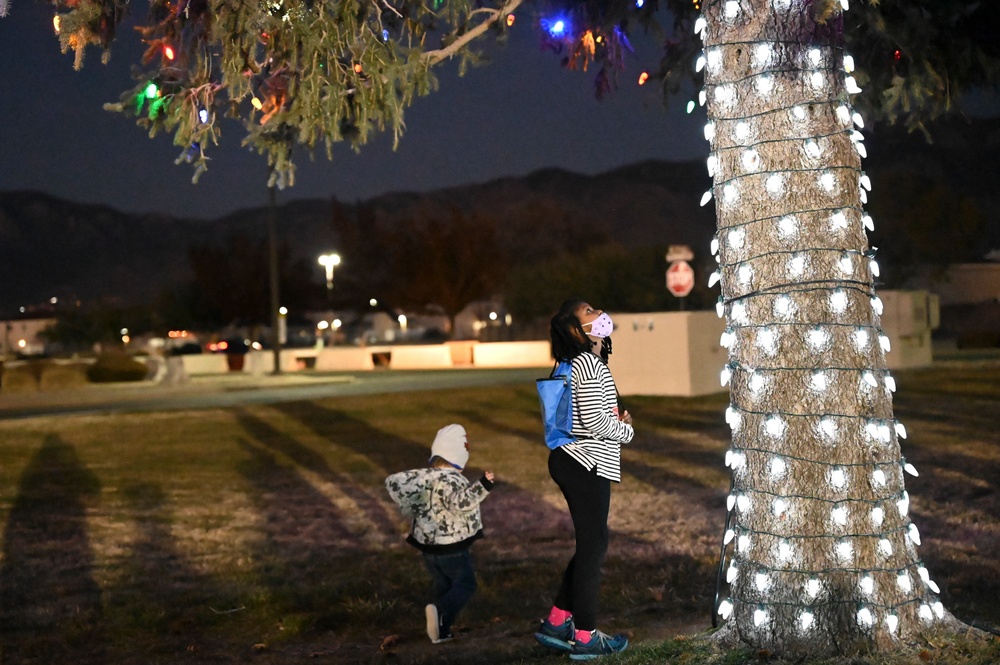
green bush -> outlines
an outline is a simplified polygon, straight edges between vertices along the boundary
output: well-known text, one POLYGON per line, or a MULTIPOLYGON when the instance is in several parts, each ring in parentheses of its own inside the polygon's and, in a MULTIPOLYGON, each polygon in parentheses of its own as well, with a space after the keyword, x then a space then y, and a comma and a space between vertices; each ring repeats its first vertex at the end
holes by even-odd
POLYGON ((144 380, 148 372, 146 365, 122 353, 104 353, 99 356, 94 364, 87 371, 87 376, 90 381, 96 383, 136 381, 144 380))

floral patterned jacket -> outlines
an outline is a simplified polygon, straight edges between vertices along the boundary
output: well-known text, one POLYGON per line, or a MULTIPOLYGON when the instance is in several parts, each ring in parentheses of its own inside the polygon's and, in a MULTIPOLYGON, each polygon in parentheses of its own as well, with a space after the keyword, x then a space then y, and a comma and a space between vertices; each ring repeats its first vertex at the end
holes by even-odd
POLYGON ((466 549, 475 540, 482 537, 482 523, 479 505, 488 495, 494 484, 484 477, 472 484, 456 469, 444 468, 421 468, 393 474, 386 479, 385 484, 391 499, 398 504, 403 515, 412 520, 412 531, 406 541, 423 551, 433 553, 444 553, 466 549))

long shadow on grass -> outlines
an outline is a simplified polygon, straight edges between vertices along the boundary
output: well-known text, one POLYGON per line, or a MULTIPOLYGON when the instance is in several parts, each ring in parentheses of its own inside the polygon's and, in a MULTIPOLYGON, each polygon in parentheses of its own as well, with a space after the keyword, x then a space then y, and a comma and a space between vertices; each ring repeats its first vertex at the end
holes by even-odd
POLYGON ((267 422, 243 410, 237 410, 236 414, 238 423, 260 444, 287 457, 297 465, 319 475, 322 479, 332 483, 344 490, 349 490, 349 494, 368 521, 384 534, 396 533, 396 517, 388 511, 377 493, 371 488, 361 486, 350 477, 331 468, 324 456, 276 428, 267 422))
POLYGON ((48 435, 23 472, 4 532, 3 563, 0 573, 0 633, 5 662, 79 662, 81 653, 93 656, 103 651, 103 641, 100 637, 101 591, 93 576, 94 559, 86 526, 86 504, 101 488, 97 477, 81 464, 74 448, 55 435, 48 435))
POLYGON ((131 482, 122 486, 121 494, 135 533, 134 539, 130 544, 129 555, 122 563, 118 582, 106 591, 105 620, 119 639, 131 640, 126 644, 117 644, 120 650, 138 659, 158 655, 171 655, 181 661, 189 650, 199 648, 207 623, 212 620, 207 613, 214 604, 226 608, 227 599, 210 578, 186 564, 184 556, 177 549, 170 528, 171 521, 167 509, 166 495, 159 483, 131 482))

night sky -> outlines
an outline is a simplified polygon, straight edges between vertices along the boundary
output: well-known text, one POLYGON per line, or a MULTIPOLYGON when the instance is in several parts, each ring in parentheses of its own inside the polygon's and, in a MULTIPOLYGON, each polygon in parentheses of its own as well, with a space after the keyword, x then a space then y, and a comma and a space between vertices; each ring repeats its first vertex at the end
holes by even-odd
MULTIPOLYGON (((593 96, 593 73, 563 71, 555 54, 541 51, 530 15, 522 14, 505 48, 492 48, 493 62, 458 78, 454 64, 437 68, 441 89, 416 101, 406 115, 407 130, 394 153, 390 134, 376 138, 357 153, 340 143, 330 162, 321 148, 314 161, 300 151, 296 185, 279 193, 279 200, 334 197, 351 202, 394 191, 425 191, 529 173, 549 166, 592 175, 646 159, 685 160, 707 156, 708 148, 701 133, 705 118, 700 109, 691 117, 684 112, 685 99, 678 99, 665 111, 657 87, 635 85, 640 71, 655 68, 659 52, 651 40, 636 39, 637 56, 628 63, 617 92, 599 103, 593 96)), ((83 71, 74 72, 72 54, 61 55, 52 27, 52 9, 32 0, 13 0, 10 15, 0 21, 0 191, 33 189, 78 202, 101 203, 129 212, 156 212, 185 217, 211 218, 267 202, 265 158, 238 146, 244 130, 234 120, 223 123, 223 144, 211 150, 209 170, 196 185, 191 184, 192 167, 173 163, 180 151, 166 134, 153 140, 128 117, 102 110, 102 103, 117 101, 120 93, 131 87, 130 67, 139 61, 142 45, 130 26, 121 31, 108 66, 101 64, 99 49, 89 49, 83 71)))

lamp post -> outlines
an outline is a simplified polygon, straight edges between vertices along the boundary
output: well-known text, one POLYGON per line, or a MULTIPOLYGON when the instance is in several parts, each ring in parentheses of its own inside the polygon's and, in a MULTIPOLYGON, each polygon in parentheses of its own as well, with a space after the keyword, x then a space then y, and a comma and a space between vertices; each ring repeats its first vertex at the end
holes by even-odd
POLYGON ((334 274, 334 268, 341 263, 341 257, 335 253, 325 254, 318 257, 319 264, 325 268, 327 293, 328 293, 328 297, 332 297, 333 282, 334 274))

